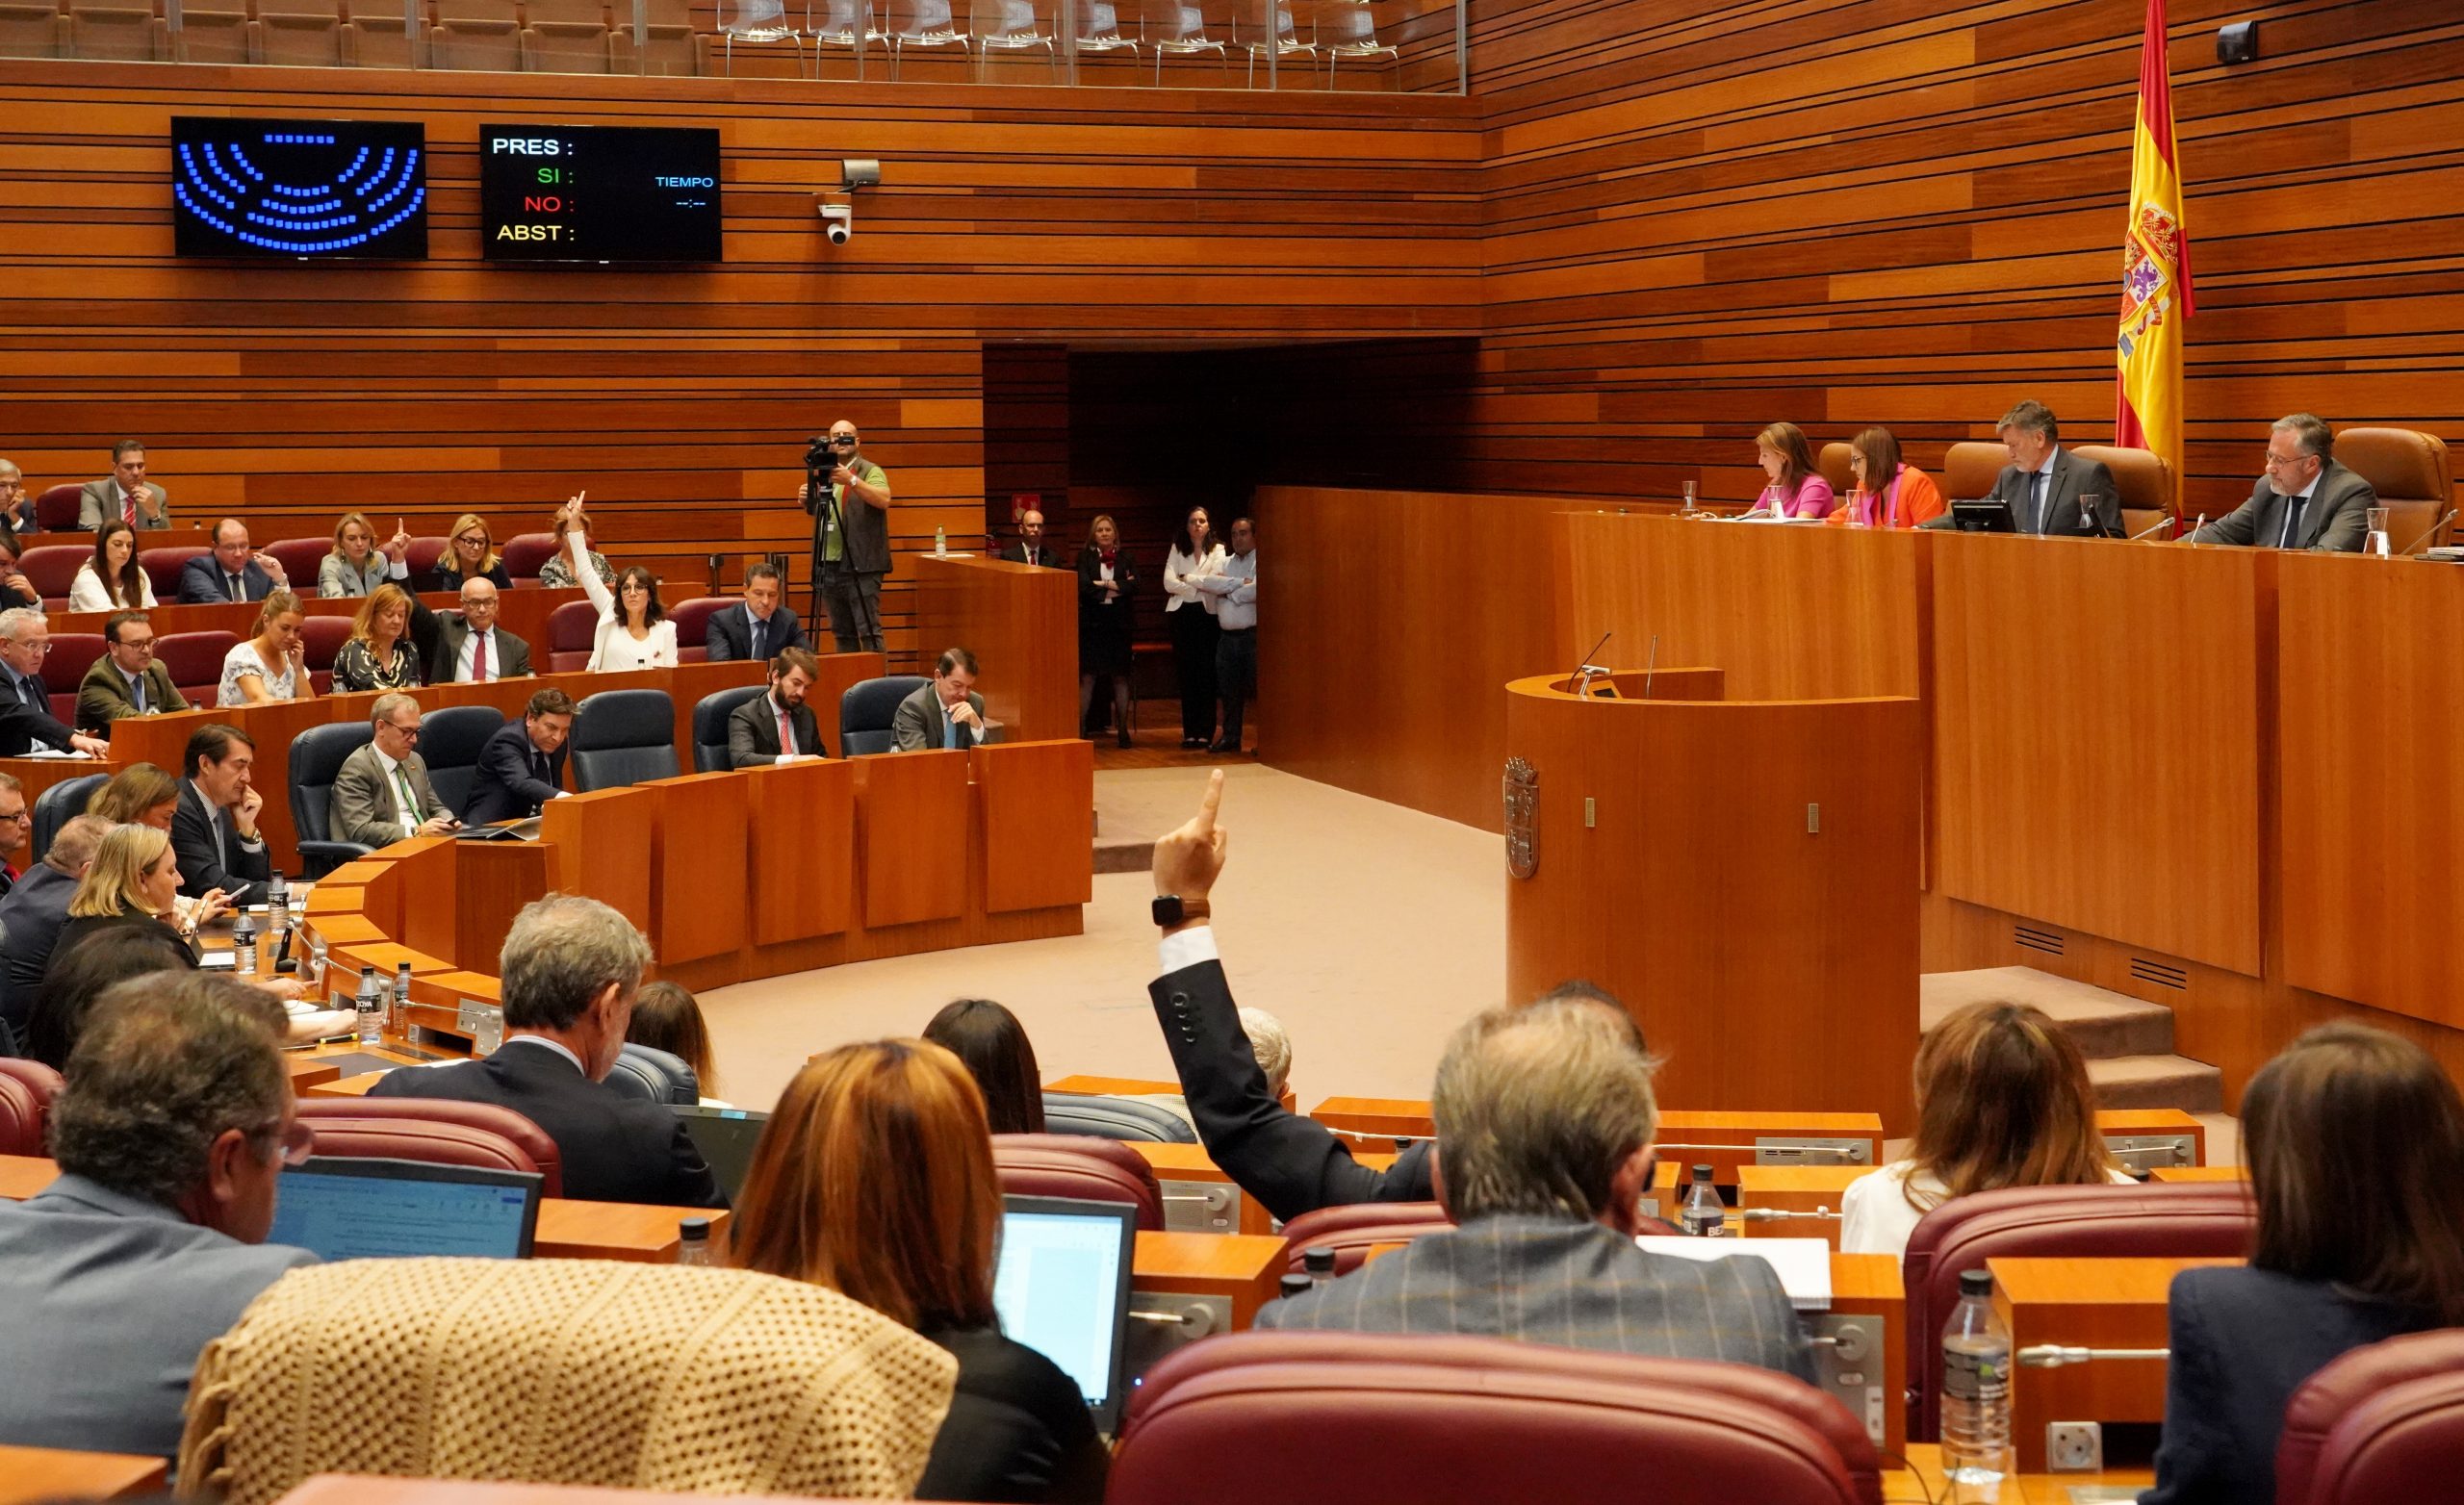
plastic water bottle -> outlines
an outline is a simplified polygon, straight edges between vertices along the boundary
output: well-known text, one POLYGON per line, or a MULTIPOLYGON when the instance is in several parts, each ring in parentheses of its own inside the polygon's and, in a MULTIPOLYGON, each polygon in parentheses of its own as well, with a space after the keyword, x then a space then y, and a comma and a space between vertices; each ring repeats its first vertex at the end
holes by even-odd
POLYGON ((1303 1251, 1303 1270, 1313 1287, 1330 1282, 1336 1278, 1337 1254, 1331 1246, 1310 1246, 1303 1251))
POLYGON ((1943 1469, 1961 1500, 1993 1501, 2010 1466, 2008 1446, 2012 1423, 2011 1367, 2013 1360, 2012 1338, 1990 1303, 1992 1281, 1988 1270, 1966 1270, 1960 1277, 1961 1299, 1945 1326, 1942 1338, 1944 1363, 1939 1433, 1943 1469))
POLYGON ((680 1219, 679 1246, 677 1263, 685 1266, 710 1266, 713 1262, 709 1241, 710 1224, 708 1217, 691 1216, 680 1219))
POLYGON ((233 971, 235 976, 243 978, 254 978, 260 969, 256 930, 252 918, 244 911, 236 918, 233 931, 234 952, 233 971))
POLYGON ((1692 1182, 1683 1200, 1681 1215, 1681 1225, 1685 1235, 1709 1237, 1723 1237, 1725 1231, 1725 1208, 1713 1184, 1713 1166, 1698 1164, 1691 1167, 1692 1182))
POLYGON ((394 979, 390 1011, 396 1037, 407 1043, 411 1040, 412 1027, 408 1010, 411 1000, 412 972, 410 964, 405 960, 398 963, 394 979))
POLYGON ((383 1036, 384 1009, 376 970, 372 964, 362 968, 355 1000, 357 1042, 365 1046, 381 1045, 383 1036))
POLYGON ((937 526, 934 550, 934 556, 938 559, 947 557, 946 541, 946 532, 944 527, 937 526))
POLYGON ((289 886, 287 879, 277 871, 270 876, 267 888, 268 918, 266 939, 269 946, 277 946, 289 929, 289 886))

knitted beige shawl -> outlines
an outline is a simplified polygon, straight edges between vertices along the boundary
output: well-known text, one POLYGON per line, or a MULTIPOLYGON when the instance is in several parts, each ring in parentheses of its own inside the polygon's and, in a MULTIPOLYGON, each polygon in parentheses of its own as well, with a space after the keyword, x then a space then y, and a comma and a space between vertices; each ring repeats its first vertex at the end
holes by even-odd
POLYGON ((293 1270, 267 1290, 200 1356, 176 1471, 184 1494, 259 1505, 320 1472, 608 1486, 680 1492, 900 1497, 911 1494, 951 1398, 956 1363, 942 1348, 830 1289, 752 1272, 596 1261, 362 1260, 293 1270))

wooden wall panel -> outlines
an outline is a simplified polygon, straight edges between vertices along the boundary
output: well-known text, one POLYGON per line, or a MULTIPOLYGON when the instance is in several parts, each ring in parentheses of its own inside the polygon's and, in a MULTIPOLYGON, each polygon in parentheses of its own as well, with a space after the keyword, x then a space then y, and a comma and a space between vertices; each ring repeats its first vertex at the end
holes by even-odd
MULTIPOLYGON (((464 508, 487 514, 500 533, 545 528, 557 500, 584 488, 609 555, 690 562, 671 595, 700 593, 711 552, 732 584, 745 555, 783 549, 801 579, 809 523, 788 501, 806 437, 847 416, 893 478, 893 548, 901 557, 979 533, 990 484, 1017 477, 987 463, 988 399, 987 346, 1304 341, 1477 331, 1478 106, 1462 98, 934 85, 802 86, 792 81, 435 74, 11 61, 11 104, 31 127, 0 140, 0 320, 12 333, 0 388, 0 448, 40 485, 102 475, 113 440, 140 436, 184 520, 238 511, 263 538, 325 532, 346 507, 437 533, 464 508), (431 260, 416 265, 310 267, 178 262, 170 255, 167 118, 181 113, 423 119, 431 144, 431 260), (475 135, 480 122, 712 124, 726 150, 727 264, 683 268, 489 268, 478 247, 475 135), (886 182, 860 198, 853 242, 828 246, 813 206, 845 156, 881 158, 886 182)), ((894 668, 909 666, 911 570, 884 598, 894 668)), ((1063 424, 1047 412, 1040 444, 1057 454, 1063 424)))

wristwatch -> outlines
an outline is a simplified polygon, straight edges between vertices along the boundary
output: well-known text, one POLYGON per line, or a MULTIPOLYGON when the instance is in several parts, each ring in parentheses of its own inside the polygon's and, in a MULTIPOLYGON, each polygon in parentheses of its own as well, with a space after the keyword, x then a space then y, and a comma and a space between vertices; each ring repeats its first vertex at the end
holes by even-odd
POLYGON ((1158 927, 1168 929, 1190 921, 1207 919, 1211 913, 1210 904, 1204 899, 1185 900, 1179 895, 1161 895, 1151 902, 1151 916, 1158 927))

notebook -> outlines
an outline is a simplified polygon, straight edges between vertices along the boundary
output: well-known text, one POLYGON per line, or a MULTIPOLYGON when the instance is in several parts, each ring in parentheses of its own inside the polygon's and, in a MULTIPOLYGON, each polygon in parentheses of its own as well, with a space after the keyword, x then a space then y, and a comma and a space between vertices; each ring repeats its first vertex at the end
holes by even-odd
POLYGON ((672 1106, 731 1204, 739 1199, 757 1143, 769 1118, 769 1113, 732 1108, 694 1106, 672 1106))
POLYGON ((1137 1212, 1130 1204, 1014 1195, 1006 1196, 993 1295, 1005 1335, 1045 1355, 1079 1386, 1099 1433, 1116 1432, 1124 1393, 1123 1348, 1128 1318, 1137 1212))
POLYGON ((1832 1299, 1830 1245, 1823 1238, 1707 1238, 1692 1237, 1645 1236, 1634 1242, 1645 1251, 1704 1262, 1727 1258, 1759 1258, 1772 1266, 1794 1308, 1801 1313, 1829 1311, 1832 1299))
POLYGON ((526 1258, 532 1252, 543 1178, 536 1173, 384 1159, 314 1157, 281 1175, 274 1219, 267 1242, 308 1248, 324 1260, 426 1256, 526 1258))

